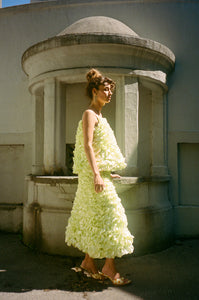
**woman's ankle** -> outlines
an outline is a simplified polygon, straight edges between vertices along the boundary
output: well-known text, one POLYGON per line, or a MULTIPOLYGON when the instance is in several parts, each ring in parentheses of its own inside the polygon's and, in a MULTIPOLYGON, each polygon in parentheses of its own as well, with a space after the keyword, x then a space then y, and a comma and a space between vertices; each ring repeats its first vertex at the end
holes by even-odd
POLYGON ((102 272, 106 275, 107 275, 113 279, 114 279, 117 274, 120 274, 117 272, 117 268, 116 270, 114 259, 106 259, 105 263, 102 269, 102 272))
POLYGON ((81 268, 82 267, 93 273, 97 273, 97 269, 95 265, 94 259, 90 257, 89 257, 87 254, 81 264, 81 268))

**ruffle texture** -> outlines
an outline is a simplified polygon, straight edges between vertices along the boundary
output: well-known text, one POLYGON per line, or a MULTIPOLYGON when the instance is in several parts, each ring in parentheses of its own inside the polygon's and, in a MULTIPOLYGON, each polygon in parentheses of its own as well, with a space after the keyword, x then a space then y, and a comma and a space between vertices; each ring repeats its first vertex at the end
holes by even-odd
MULTIPOLYGON (((126 166, 125 160, 117 144, 113 131, 105 118, 99 117, 99 121, 97 126, 95 128, 93 138, 93 147, 98 167, 100 171, 115 171, 124 169, 126 166)), ((82 124, 82 120, 80 120, 77 130, 76 137, 76 143, 74 153, 74 159, 73 171, 76 175, 83 170, 81 169, 86 169, 90 168, 84 149, 83 130, 82 124)))
POLYGON ((78 182, 78 187, 71 214, 69 219, 65 237, 66 242, 69 246, 73 246, 85 253, 87 253, 93 258, 110 258, 119 257, 133 252, 133 237, 130 233, 127 227, 127 220, 124 209, 121 203, 121 201, 117 194, 110 175, 110 172, 102 172, 101 174, 105 184, 105 189, 100 193, 96 193, 94 189, 93 176, 92 171, 83 170, 83 171, 79 173, 78 182))

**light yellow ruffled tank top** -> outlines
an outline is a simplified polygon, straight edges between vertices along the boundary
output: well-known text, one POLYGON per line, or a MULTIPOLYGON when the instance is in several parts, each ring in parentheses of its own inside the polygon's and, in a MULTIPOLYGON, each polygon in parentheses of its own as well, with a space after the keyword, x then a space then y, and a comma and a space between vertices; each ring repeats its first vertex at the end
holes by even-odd
MULTIPOLYGON (((107 118, 98 117, 99 123, 95 126, 93 136, 93 147, 95 154, 97 164, 100 171, 115 171, 120 170, 125 168, 126 166, 125 160, 117 144, 116 139, 114 133, 106 119, 107 118)), ((80 120, 78 126, 76 134, 76 141, 74 153, 74 159, 73 172, 78 175, 80 171, 81 172, 89 169, 90 170, 91 168, 87 159, 84 148, 84 142, 83 131, 82 120, 80 120)))

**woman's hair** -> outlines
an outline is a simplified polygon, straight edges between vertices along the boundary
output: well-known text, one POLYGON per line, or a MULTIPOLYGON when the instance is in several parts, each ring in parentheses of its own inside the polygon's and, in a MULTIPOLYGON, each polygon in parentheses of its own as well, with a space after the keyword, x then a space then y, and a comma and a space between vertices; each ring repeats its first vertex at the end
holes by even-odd
POLYGON ((86 93, 88 97, 92 100, 93 96, 92 92, 93 88, 97 89, 98 90, 100 85, 104 85, 107 84, 111 85, 111 90, 113 91, 115 87, 115 82, 111 79, 107 77, 103 77, 101 73, 97 70, 95 69, 91 69, 86 75, 87 80, 86 93))

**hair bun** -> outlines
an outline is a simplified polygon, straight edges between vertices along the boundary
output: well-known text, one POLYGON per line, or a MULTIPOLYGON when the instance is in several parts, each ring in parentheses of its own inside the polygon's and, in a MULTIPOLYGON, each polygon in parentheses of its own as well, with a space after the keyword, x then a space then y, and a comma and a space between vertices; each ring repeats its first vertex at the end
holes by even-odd
POLYGON ((105 77, 97 70, 93 68, 86 74, 87 81, 86 92, 87 95, 92 101, 93 97, 93 89, 99 90, 100 85, 104 85, 109 84, 111 87, 112 91, 114 90, 115 84, 113 80, 109 78, 105 77))
POLYGON ((91 69, 86 75, 87 81, 90 82, 94 81, 98 78, 102 78, 102 74, 97 70, 95 69, 91 69))

